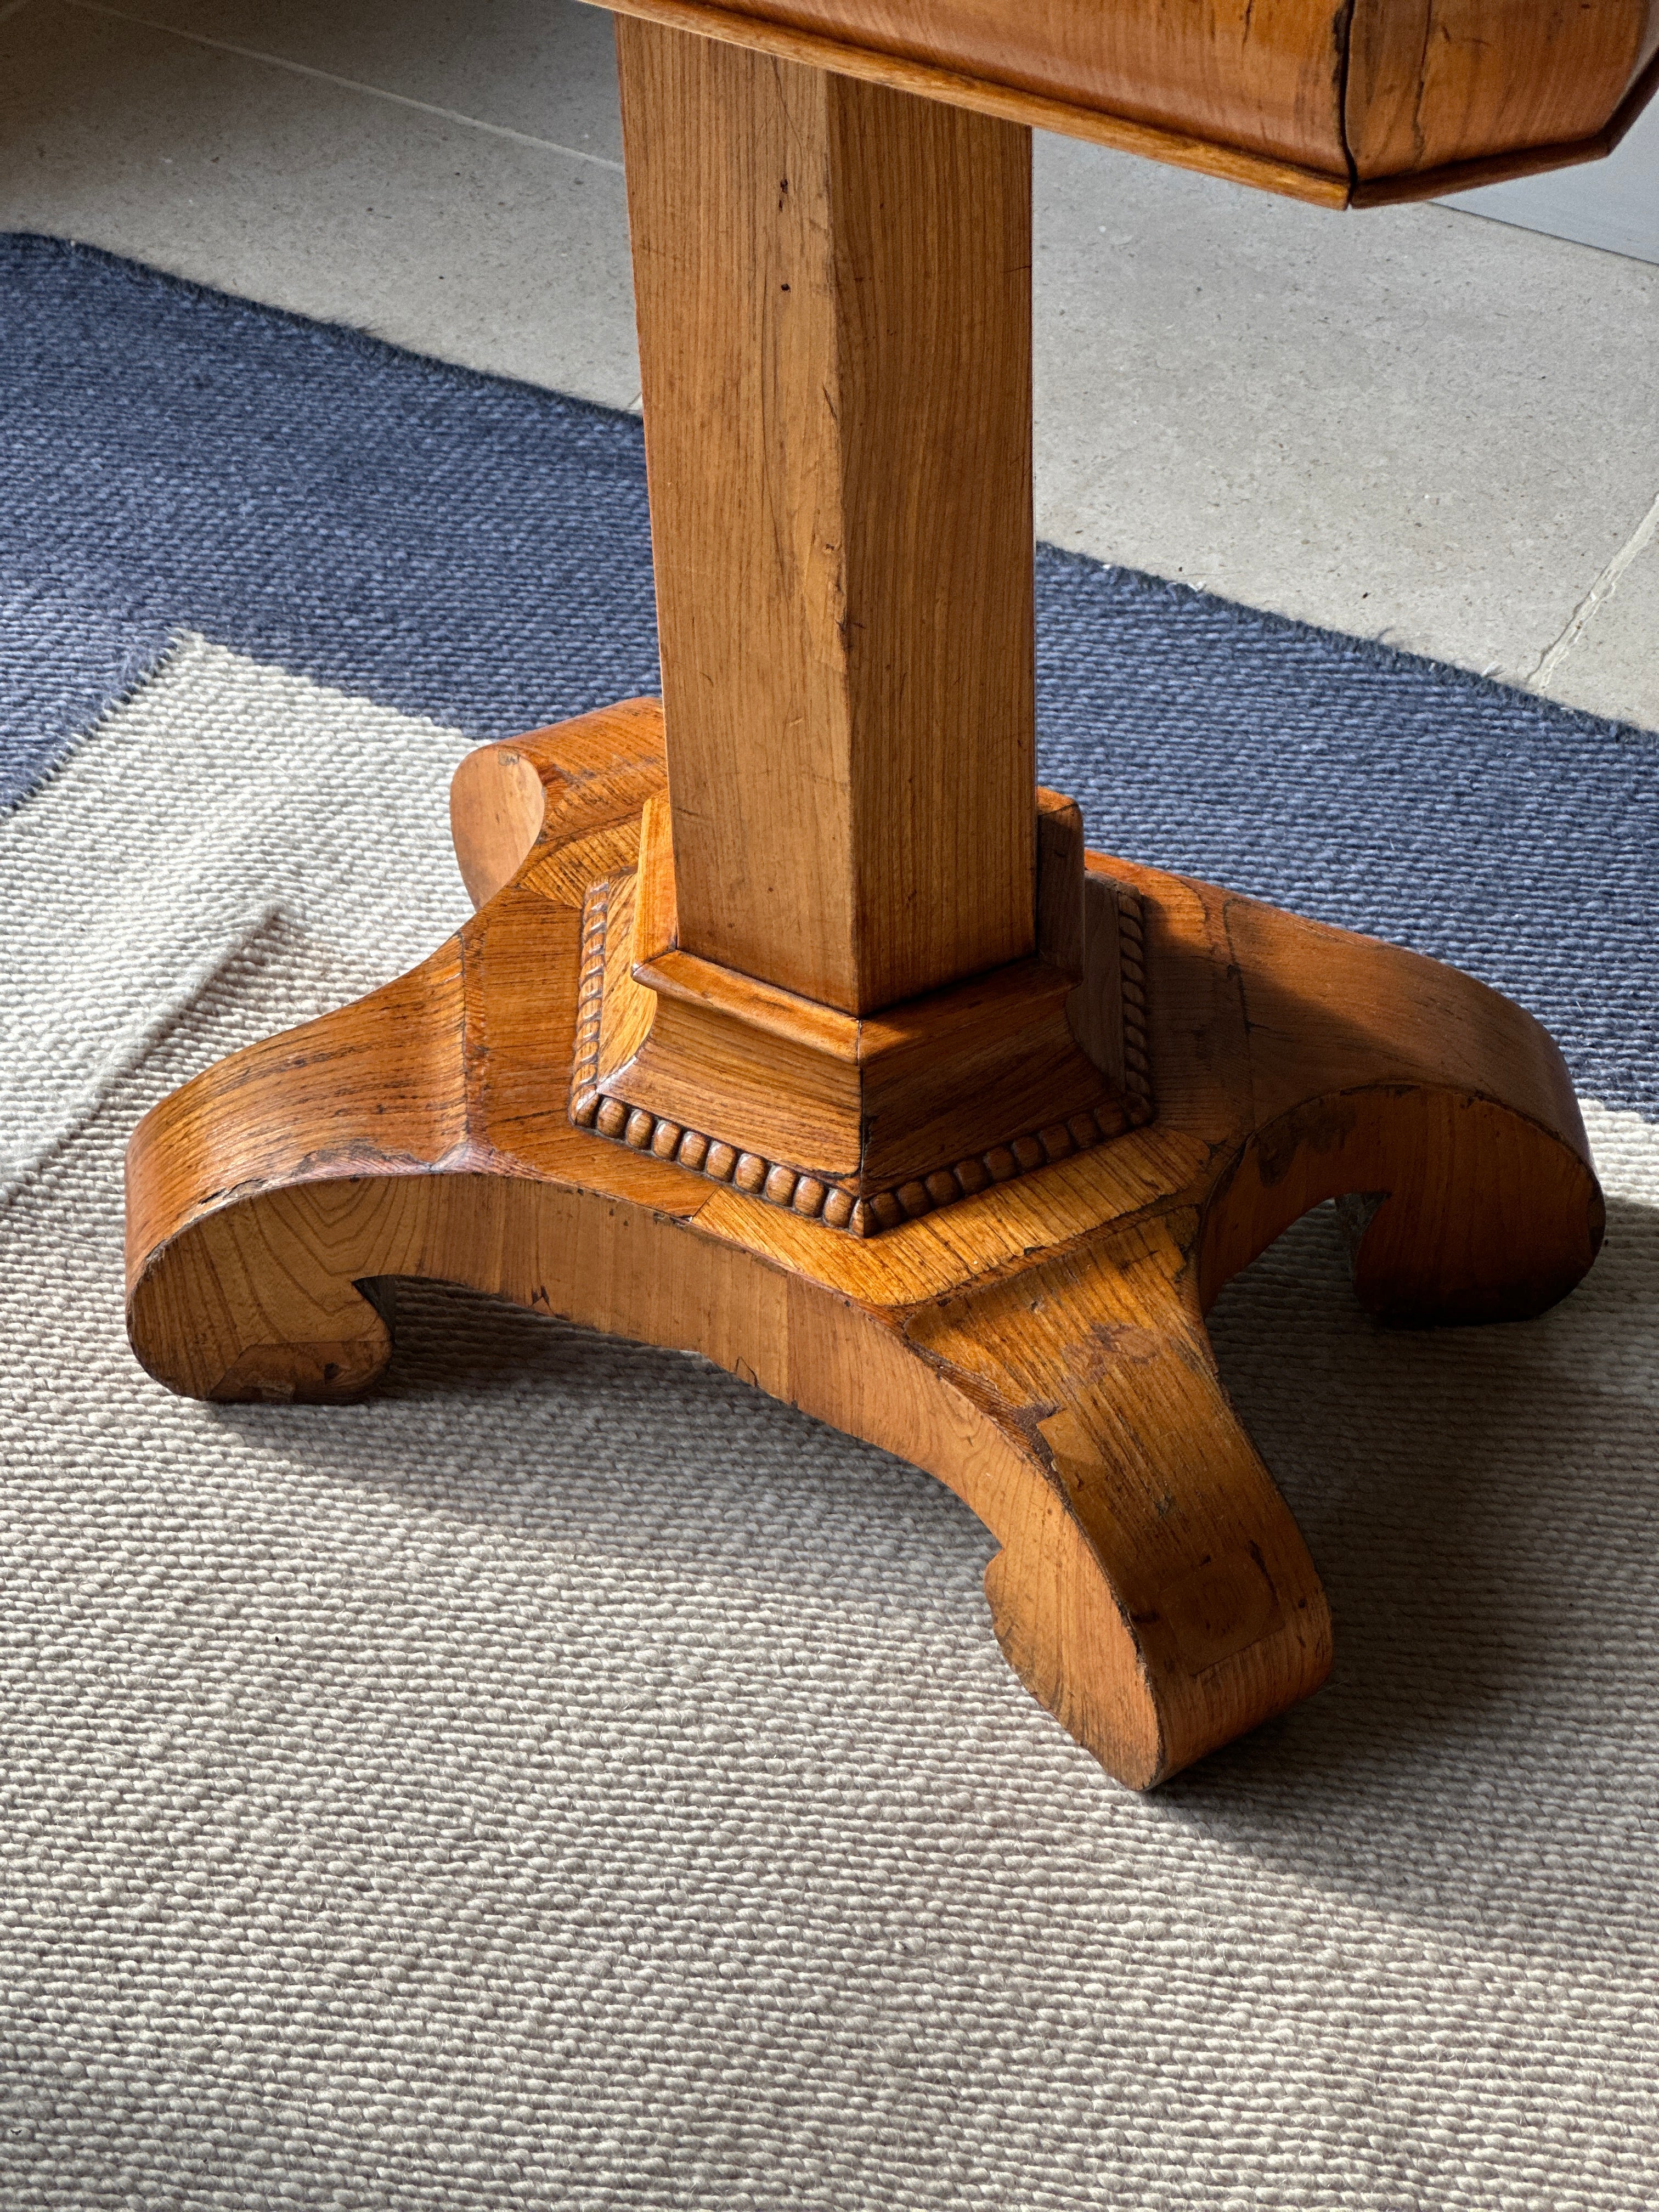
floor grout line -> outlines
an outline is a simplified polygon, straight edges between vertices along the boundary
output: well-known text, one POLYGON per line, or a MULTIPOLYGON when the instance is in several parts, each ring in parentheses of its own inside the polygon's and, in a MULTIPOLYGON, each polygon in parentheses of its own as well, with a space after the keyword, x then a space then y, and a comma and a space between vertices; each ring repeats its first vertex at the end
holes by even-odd
MULTIPOLYGON (((537 137, 296 61, 160 22, 100 0, 65 0, 69 6, 261 64, 362 94, 517 143, 577 160, 621 174, 623 162, 537 137)), ((0 20, 28 3, 28 0, 11 0, 10 6, 0 6, 0 20)))
POLYGON ((1598 609, 1613 595, 1622 575, 1659 533, 1659 496, 1656 498, 1636 530, 1595 579, 1560 634, 1547 648, 1525 681, 1528 689, 1546 693, 1558 667, 1574 648, 1598 609))

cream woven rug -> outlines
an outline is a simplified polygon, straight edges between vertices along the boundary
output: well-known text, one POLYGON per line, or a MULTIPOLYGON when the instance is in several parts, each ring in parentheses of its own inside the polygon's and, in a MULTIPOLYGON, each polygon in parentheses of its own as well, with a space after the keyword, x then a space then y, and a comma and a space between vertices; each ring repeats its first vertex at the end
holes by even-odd
POLYGON ((1612 1212, 1606 1254, 1580 1292, 1535 1325, 1421 1337, 1377 1332, 1354 1310, 1328 1220, 1311 1217, 1226 1294, 1214 1327, 1226 1379, 1327 1574, 1339 1628, 1336 1678, 1310 1705, 1145 1801, 1120 1790, 1026 1698, 993 1644, 980 1581, 990 1540, 942 1488, 689 1360, 593 1340, 454 1294, 407 1298, 398 1364, 381 1396, 347 1411, 214 1408, 165 1395, 128 1354, 120 1316, 121 1147, 148 1103, 226 1049, 333 1006, 414 962, 465 911, 444 836, 446 780, 465 738, 190 638, 0 830, 8 1180, 0 1231, 4 1768, 0 1836, 0 2203, 11 2207, 652 2208, 1324 2212, 1645 2212, 1659 2195, 1659 1911, 1655 1871, 1659 1632, 1659 1129, 1628 1113, 1588 1109, 1612 1212))

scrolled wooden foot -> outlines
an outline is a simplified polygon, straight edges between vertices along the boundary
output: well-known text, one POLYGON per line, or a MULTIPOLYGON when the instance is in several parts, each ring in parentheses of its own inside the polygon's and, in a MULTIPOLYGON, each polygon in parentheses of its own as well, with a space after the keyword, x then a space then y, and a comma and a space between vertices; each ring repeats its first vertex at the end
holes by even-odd
POLYGON ((969 1498, 1004 1542, 986 1577, 999 1641, 1017 1673, 1044 1705, 1121 1779, 1144 1788, 1318 1688, 1331 1664, 1330 1621, 1323 1593, 1297 1528, 1224 1395, 1198 1310, 1189 1251, 1198 1218, 1182 1208, 1141 1219, 910 1316, 904 1334, 914 1350, 953 1375, 972 1377, 1024 1459, 1024 1478, 999 1495, 969 1498))
POLYGON ((457 849, 480 912, 422 968, 356 1006, 231 1057, 163 1102, 137 1129, 129 1154, 129 1327, 138 1358, 169 1388, 208 1398, 343 1400, 369 1387, 390 1349, 376 1285, 399 1275, 463 1283, 593 1328, 702 1353, 769 1392, 931 1470, 969 1503, 1001 1543, 986 1580, 1001 1647, 1036 1696, 1118 1778, 1144 1788, 1316 1689, 1330 1660, 1326 1603, 1298 1532, 1219 1385, 1201 1316, 1224 1282, 1311 1205, 1356 1193, 1359 1294, 1386 1318, 1466 1321, 1534 1314, 1566 1292, 1591 1263, 1601 1203, 1570 1085, 1551 1041, 1519 1008, 1436 963, 1174 877, 1090 859, 1101 881, 1127 882, 1140 901, 1143 999, 1155 1118, 860 1237, 665 1154, 610 1139, 570 1118, 588 891, 638 866, 641 814, 662 784, 659 711, 645 701, 474 756, 456 778, 457 849))

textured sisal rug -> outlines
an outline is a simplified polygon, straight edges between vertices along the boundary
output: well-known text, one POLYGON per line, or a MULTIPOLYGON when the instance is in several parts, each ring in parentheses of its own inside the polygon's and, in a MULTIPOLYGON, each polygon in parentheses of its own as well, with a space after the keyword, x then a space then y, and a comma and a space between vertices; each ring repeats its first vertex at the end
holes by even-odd
POLYGON ((466 910, 445 836, 447 778, 468 746, 653 684, 649 556, 637 424, 210 295, 53 241, 0 242, 0 2204, 10 2208, 663 2208, 663 2212, 1014 2211, 1645 2212, 1659 2195, 1659 744, 1425 663, 1047 552, 1040 559, 1043 777, 1083 799, 1094 842, 1448 956, 1529 1003, 1568 1051, 1611 1201, 1607 1251, 1580 1292, 1535 1325, 1422 1337, 1376 1331, 1352 1309, 1328 1218, 1310 1217, 1227 1293, 1213 1324, 1226 1379, 1326 1572, 1339 1625, 1336 1678, 1311 1704, 1145 1801, 1117 1790, 1023 1692, 994 1647, 980 1583, 990 1539, 943 1489, 702 1367, 434 1291, 410 1299, 388 1387, 349 1411, 213 1408, 167 1398, 131 1362, 121 1325, 121 1147, 148 1104, 221 1053, 358 994, 424 955, 466 910))

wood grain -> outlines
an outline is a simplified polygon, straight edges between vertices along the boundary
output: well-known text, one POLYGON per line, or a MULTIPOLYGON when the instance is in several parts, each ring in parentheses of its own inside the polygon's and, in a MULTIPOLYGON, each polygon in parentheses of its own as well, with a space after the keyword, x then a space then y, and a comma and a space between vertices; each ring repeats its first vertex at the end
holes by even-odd
MULTIPOLYGON (((635 871, 598 878, 585 890, 571 1119, 621 1144, 656 1152, 863 1237, 1115 1135, 1150 1116, 1139 901, 1127 888, 1086 878, 1080 815, 1070 802, 1038 792, 1037 955, 869 1016, 852 1016, 681 951, 667 804, 648 799, 641 812, 635 871)), ((532 843, 520 805, 526 746, 488 748, 468 766, 464 830, 474 843, 489 839, 489 867, 468 870, 478 898, 507 878, 532 843), (490 761, 499 760, 503 792, 488 789, 490 761), (519 851, 501 826, 519 824, 519 851)))
POLYGON ((1030 141, 1019 128, 648 24, 620 18, 617 25, 667 729, 680 942, 683 951, 851 1014, 863 1014, 1030 954, 1033 939, 1034 663, 1031 561, 1030 141))
MULTIPOLYGON (((366 1000, 210 1069, 145 1118, 129 1150, 129 1325, 138 1357, 168 1387, 205 1397, 342 1400, 368 1388, 389 1353, 387 1278, 459 1281, 592 1328, 701 1352, 763 1389, 928 1468, 961 1495, 1000 1540, 986 1584, 1001 1646, 1031 1690, 1113 1773, 1142 1788, 1316 1688, 1330 1660, 1329 1619, 1313 1564, 1216 1377, 1201 1315, 1225 1280, 1309 1206, 1356 1191, 1358 1294, 1396 1322, 1469 1322, 1535 1314, 1568 1291, 1593 1259, 1601 1206, 1570 1084, 1549 1039, 1522 1010, 1451 969, 1176 877, 1091 856, 1091 868, 1131 882, 1145 903, 1149 1047, 1160 1113, 1150 1125, 860 1242, 757 1196, 574 1127, 566 1115, 581 962, 582 855, 638 841, 640 809, 663 785, 650 709, 639 704, 514 743, 546 789, 546 823, 515 873, 431 962, 366 1000)), ((463 767, 455 807, 464 839, 498 817, 486 770, 463 767)))
POLYGON ((1352 15, 1335 0, 1258 0, 1207 9, 1058 0, 1016 10, 996 0, 935 0, 922 9, 890 0, 704 4, 704 0, 619 0, 623 12, 945 102, 1331 207, 1380 205, 1416 199, 1600 158, 1614 146, 1659 83, 1650 65, 1659 41, 1656 0, 1543 0, 1538 8, 1501 0, 1360 0, 1352 15))
POLYGON ((1643 64, 1651 13, 1650 0, 1529 0, 1528 6, 1495 5, 1493 0, 1355 0, 1346 94, 1346 132, 1357 178, 1365 179, 1440 170, 1450 165, 1592 138, 1608 123, 1643 64))
POLYGON ((1330 0, 1225 0, 1201 8, 1127 4, 1103 7, 1091 0, 725 0, 732 11, 853 40, 875 51, 932 61, 1085 108, 1107 109, 1149 125, 1194 131, 1280 160, 1340 171, 1342 156, 1339 100, 1341 9, 1330 0))
POLYGON ((1507 152, 1451 159, 1437 167, 1357 179, 1350 193, 1350 205, 1358 209, 1435 198, 1601 159, 1614 151, 1659 88, 1659 0, 1656 0, 1656 14, 1646 37, 1644 63, 1606 123, 1589 136, 1555 143, 1532 143, 1507 152))
POLYGON ((1346 179, 1340 103, 1343 9, 1334 0, 1224 0, 1203 7, 1098 3, 1100 0, 722 0, 718 10, 687 8, 687 17, 707 15, 708 35, 726 36, 745 21, 754 34, 794 33, 834 42, 859 54, 933 67, 1077 110, 1108 112, 1129 122, 1231 144, 1243 152, 1346 179))

